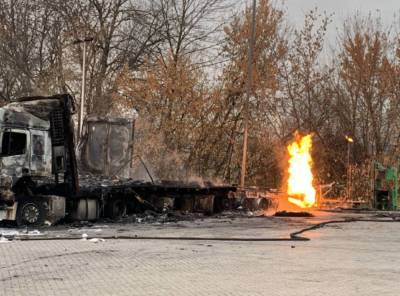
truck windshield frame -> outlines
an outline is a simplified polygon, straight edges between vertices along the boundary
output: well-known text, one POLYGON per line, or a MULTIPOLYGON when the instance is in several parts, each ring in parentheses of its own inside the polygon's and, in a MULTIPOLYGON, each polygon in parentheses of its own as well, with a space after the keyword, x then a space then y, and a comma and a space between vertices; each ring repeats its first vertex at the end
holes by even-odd
POLYGON ((0 156, 3 157, 22 155, 26 154, 27 148, 27 134, 22 132, 13 131, 8 129, 2 132, 1 147, 1 151, 0 156))

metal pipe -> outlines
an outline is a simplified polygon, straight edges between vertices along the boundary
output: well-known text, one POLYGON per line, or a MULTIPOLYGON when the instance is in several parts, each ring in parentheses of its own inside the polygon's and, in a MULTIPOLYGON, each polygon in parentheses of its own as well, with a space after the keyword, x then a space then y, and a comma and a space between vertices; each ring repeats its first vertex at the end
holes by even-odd
POLYGON ((83 43, 83 49, 82 70, 82 79, 80 105, 79 119, 78 125, 79 123, 78 130, 78 137, 76 138, 80 139, 82 135, 83 125, 84 110, 85 100, 85 94, 86 74, 86 43, 94 40, 94 38, 90 37, 89 37, 82 39, 78 39, 73 42, 73 44, 78 44, 83 43))
POLYGON ((82 77, 81 94, 80 107, 79 126, 79 139, 80 139, 82 135, 83 121, 84 108, 85 98, 85 80, 86 60, 86 42, 83 42, 83 56, 82 73, 82 77))
POLYGON ((138 155, 138 157, 140 161, 144 167, 147 173, 151 180, 152 184, 154 184, 155 183, 153 178, 152 175, 151 175, 149 170, 142 158, 138 155))

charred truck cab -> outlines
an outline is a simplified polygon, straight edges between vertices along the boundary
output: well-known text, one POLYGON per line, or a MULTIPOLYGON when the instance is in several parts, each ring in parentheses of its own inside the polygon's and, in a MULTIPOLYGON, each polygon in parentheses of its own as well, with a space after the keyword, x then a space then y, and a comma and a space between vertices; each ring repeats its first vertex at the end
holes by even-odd
POLYGON ((76 195, 78 186, 76 161, 73 149, 73 130, 71 115, 74 109, 72 97, 68 95, 58 95, 51 97, 32 97, 22 98, 1 108, 0 111, 0 220, 13 220, 20 224, 41 224, 46 219, 53 222, 65 217, 66 197, 76 195))

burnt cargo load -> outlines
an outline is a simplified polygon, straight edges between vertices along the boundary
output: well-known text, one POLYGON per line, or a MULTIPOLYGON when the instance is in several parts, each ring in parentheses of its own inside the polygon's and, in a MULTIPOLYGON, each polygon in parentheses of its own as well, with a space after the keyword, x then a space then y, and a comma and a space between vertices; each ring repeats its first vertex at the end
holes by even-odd
POLYGON ((157 181, 148 182, 128 179, 129 169, 132 161, 134 136, 134 119, 120 119, 93 117, 87 119, 84 140, 79 148, 81 156, 78 167, 75 151, 74 132, 72 116, 75 111, 73 97, 66 94, 47 97, 33 97, 21 98, 12 103, 0 108, 0 220, 16 221, 18 225, 30 225, 41 224, 46 220, 53 223, 65 217, 80 220, 93 220, 103 217, 116 217, 134 211, 141 211, 148 208, 158 211, 169 208, 193 211, 206 211, 211 212, 220 210, 225 200, 237 189, 233 186, 216 186, 211 183, 193 184, 189 183, 157 181))
POLYGON ((80 163, 80 171, 83 173, 111 178, 128 178, 130 175, 130 170, 132 166, 133 153, 134 127, 136 117, 135 114, 127 115, 123 118, 90 116, 86 119, 81 142, 79 149, 80 163))

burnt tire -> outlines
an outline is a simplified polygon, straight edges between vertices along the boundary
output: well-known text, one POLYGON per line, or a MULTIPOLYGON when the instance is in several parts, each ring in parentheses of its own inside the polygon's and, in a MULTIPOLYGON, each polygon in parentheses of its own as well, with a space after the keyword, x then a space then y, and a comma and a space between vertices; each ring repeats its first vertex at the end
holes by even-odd
POLYGON ((18 226, 38 226, 43 225, 46 215, 46 210, 45 206, 43 202, 37 199, 29 199, 23 200, 18 201, 18 207, 16 217, 16 222, 18 226))
POLYGON ((105 212, 106 217, 113 219, 117 219, 122 217, 122 216, 126 215, 127 209, 127 205, 126 201, 121 199, 116 199, 118 200, 109 201, 108 205, 106 207, 106 214, 105 212))

